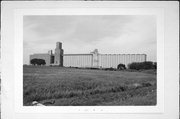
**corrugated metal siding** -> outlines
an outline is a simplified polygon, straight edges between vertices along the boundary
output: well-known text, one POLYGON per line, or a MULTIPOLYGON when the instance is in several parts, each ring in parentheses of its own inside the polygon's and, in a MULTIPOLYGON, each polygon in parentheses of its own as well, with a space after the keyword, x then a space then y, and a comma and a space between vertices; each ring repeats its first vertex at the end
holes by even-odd
POLYGON ((103 68, 108 68, 110 67, 117 68, 117 65, 121 63, 126 65, 126 67, 129 63, 136 62, 142 62, 146 61, 146 55, 144 54, 101 54, 99 55, 99 59, 100 61, 99 66, 103 68))
POLYGON ((98 60, 97 62, 96 60, 97 58, 93 58, 93 55, 91 54, 65 54, 64 57, 64 66, 67 67, 94 67, 111 68, 109 67, 117 68, 117 65, 121 63, 126 65, 127 67, 129 63, 136 62, 142 62, 146 61, 146 55, 144 54, 98 54, 98 60))
POLYGON ((67 54, 63 56, 64 64, 65 67, 71 67, 69 66, 74 67, 92 67, 92 55, 91 54, 87 55, 88 54, 82 55, 84 54, 74 55, 75 54, 71 55, 67 55, 67 54))

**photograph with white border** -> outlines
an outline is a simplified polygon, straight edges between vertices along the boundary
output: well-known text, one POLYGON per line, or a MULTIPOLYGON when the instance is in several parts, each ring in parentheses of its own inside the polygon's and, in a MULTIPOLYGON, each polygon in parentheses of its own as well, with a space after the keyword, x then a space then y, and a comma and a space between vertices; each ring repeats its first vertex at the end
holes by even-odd
POLYGON ((12 29, 14 38, 12 39, 13 55, 14 68, 12 69, 13 75, 13 81, 10 85, 14 87, 12 92, 13 96, 14 113, 32 113, 36 114, 41 113, 136 113, 158 113, 164 113, 165 88, 165 58, 165 43, 164 20, 165 18, 164 9, 155 7, 141 8, 139 3, 137 8, 133 8, 133 4, 128 8, 118 7, 113 1, 111 7, 107 7, 107 3, 101 4, 94 2, 95 7, 91 4, 83 3, 79 5, 73 2, 70 6, 64 2, 60 2, 53 10, 51 4, 43 6, 39 9, 28 6, 28 9, 21 7, 15 10, 10 3, 9 8, 13 9, 13 23, 14 28, 12 29), (153 70, 146 71, 146 65, 153 65, 153 70), (36 60, 35 64, 32 59, 36 60), (155 102, 151 101, 155 98, 155 102), (38 64, 41 60, 42 62, 38 64))
MULTIPOLYGON (((17 56, 15 63, 20 69, 15 73, 21 83, 17 82, 16 89, 21 90, 19 85, 23 83, 23 91, 17 95, 17 100, 20 105, 27 106, 41 105, 46 106, 50 106, 50 108, 55 108, 64 109, 60 112, 67 110, 80 112, 86 109, 95 109, 102 112, 115 112, 113 109, 119 112, 124 110, 130 106, 139 110, 153 110, 151 109, 162 111, 163 93, 163 63, 163 40, 161 34, 163 34, 161 13, 162 11, 157 12, 153 9, 149 10, 135 9, 104 8, 100 9, 94 8, 88 8, 81 9, 77 8, 75 9, 64 9, 42 10, 17 10, 16 29, 16 34, 21 37, 17 37, 18 47, 15 46, 18 53, 23 53, 22 61, 17 56), (43 60, 45 64, 33 64, 33 60, 43 60), (156 61, 158 66, 157 71, 157 84, 156 81, 156 61), (98 48, 102 50, 103 54, 98 53, 98 48), (118 69, 118 64, 122 65, 122 69, 118 69), (50 50, 55 46, 56 46, 54 51, 50 50), (92 53, 91 49, 95 49, 92 53), (76 110, 72 108, 78 108, 76 110), (98 110, 95 108, 101 108, 98 110)), ((32 109, 35 107, 27 107, 32 109)))

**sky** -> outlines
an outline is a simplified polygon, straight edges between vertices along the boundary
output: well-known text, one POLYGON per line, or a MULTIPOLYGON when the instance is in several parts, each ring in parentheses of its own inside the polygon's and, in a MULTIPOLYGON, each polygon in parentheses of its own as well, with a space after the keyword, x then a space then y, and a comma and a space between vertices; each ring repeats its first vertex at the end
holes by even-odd
POLYGON ((64 50, 64 54, 70 54, 89 53, 93 51, 94 49, 98 49, 100 54, 147 54, 147 61, 156 61, 156 49, 157 51, 156 44, 157 37, 156 30, 156 16, 150 15, 79 15, 81 16, 75 15, 63 15, 55 16, 49 15, 51 16, 24 16, 23 21, 23 63, 28 65, 29 61, 29 55, 36 53, 47 53, 49 49, 54 51, 57 42, 62 42, 62 46, 64 50))

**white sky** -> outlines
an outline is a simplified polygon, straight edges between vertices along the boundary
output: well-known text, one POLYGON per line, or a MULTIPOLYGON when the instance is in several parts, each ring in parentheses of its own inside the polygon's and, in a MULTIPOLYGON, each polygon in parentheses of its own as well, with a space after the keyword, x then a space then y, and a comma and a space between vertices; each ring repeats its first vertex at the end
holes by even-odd
POLYGON ((24 38, 23 46, 24 46, 23 52, 24 64, 29 64, 29 55, 35 53, 47 53, 51 48, 54 52, 56 42, 62 42, 62 46, 65 54, 70 53, 89 53, 95 49, 99 49, 99 53, 106 54, 147 54, 147 60, 152 61, 156 61, 156 17, 151 15, 107 15, 103 16, 99 15, 95 16, 90 15, 90 16, 85 15, 79 16, 76 15, 72 16, 24 16, 23 24, 24 38))

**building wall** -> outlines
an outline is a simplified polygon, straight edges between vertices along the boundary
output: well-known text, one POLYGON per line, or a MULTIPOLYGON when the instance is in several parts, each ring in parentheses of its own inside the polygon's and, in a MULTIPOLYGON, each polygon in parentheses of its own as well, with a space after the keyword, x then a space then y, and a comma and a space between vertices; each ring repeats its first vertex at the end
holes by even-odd
POLYGON ((121 64, 125 64, 126 66, 127 67, 129 63, 136 62, 142 62, 146 61, 146 55, 144 54, 101 54, 99 57, 99 66, 103 68, 108 68, 110 67, 117 68, 117 65, 121 63, 121 64))
POLYGON ((30 55, 30 62, 32 58, 33 59, 36 59, 34 58, 39 59, 44 59, 46 63, 46 66, 49 66, 51 61, 51 55, 49 54, 32 54, 34 55, 30 55))
POLYGON ((64 66, 67 67, 94 67, 111 68, 109 67, 117 68, 117 65, 121 63, 126 65, 127 67, 129 63, 136 62, 142 62, 146 61, 146 55, 144 54, 64 54, 63 61, 64 59, 64 66))
POLYGON ((64 54, 63 56, 64 66, 67 67, 71 67, 69 66, 74 67, 92 67, 92 54, 64 54))

